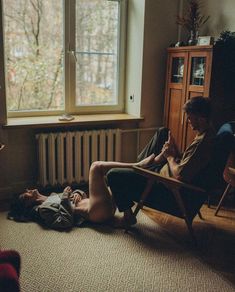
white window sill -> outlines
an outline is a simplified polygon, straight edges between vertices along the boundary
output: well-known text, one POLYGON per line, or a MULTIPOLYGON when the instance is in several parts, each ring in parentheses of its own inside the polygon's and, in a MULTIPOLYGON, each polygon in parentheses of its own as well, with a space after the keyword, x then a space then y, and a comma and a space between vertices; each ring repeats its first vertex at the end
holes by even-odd
POLYGON ((143 120, 143 118, 123 113, 124 114, 104 114, 82 115, 74 115, 74 120, 70 121, 59 121, 59 116, 51 116, 31 117, 9 118, 7 119, 7 123, 2 127, 7 128, 39 128, 71 126, 80 126, 99 125, 111 123, 130 122, 137 122, 143 120))

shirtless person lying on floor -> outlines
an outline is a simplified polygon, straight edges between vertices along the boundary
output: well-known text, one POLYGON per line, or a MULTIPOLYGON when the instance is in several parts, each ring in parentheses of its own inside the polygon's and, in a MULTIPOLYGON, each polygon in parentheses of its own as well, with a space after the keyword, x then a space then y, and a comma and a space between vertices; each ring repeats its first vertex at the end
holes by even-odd
MULTIPOLYGON (((114 214, 116 210, 116 207, 109 189, 106 183, 106 173, 113 168, 130 168, 134 165, 142 166, 143 167, 151 162, 155 156, 153 155, 137 163, 129 163, 113 162, 97 161, 93 163, 90 168, 89 179, 89 198, 83 191, 79 190, 73 191, 69 186, 64 189, 62 194, 52 193, 49 197, 42 194, 36 189, 26 190, 26 192, 20 195, 17 201, 20 206, 19 214, 22 215, 22 220, 18 217, 18 221, 28 221, 33 220, 50 228, 62 230, 71 228, 71 227, 80 225, 84 221, 89 221, 94 223, 113 222, 114 214)), ((12 212, 8 214, 8 219, 16 219, 12 212)))

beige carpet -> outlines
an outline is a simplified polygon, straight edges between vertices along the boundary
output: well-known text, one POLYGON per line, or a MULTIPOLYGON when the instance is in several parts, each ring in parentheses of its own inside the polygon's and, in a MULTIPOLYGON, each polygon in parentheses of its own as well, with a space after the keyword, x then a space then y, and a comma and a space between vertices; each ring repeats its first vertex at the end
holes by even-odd
POLYGON ((64 292, 75 291, 90 292, 119 291, 123 292, 158 291, 192 291, 218 291, 223 292, 235 291, 235 287, 187 251, 182 248, 167 235, 157 224, 140 212, 138 216, 138 223, 131 233, 126 234, 121 230, 114 230, 108 227, 99 226, 76 228, 67 233, 62 233, 51 230, 44 230, 35 223, 18 223, 5 219, 6 213, 0 213, 0 248, 5 249, 9 248, 18 250, 22 257, 21 286, 23 292, 64 292))

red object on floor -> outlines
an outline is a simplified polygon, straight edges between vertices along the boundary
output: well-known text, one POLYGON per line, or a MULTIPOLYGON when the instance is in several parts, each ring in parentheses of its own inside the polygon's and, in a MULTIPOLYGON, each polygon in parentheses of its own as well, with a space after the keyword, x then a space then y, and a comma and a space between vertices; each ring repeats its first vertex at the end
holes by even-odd
POLYGON ((19 278, 20 272, 20 257, 19 253, 13 250, 7 250, 3 251, 4 250, 0 251, 0 292, 19 292, 20 290, 19 278))

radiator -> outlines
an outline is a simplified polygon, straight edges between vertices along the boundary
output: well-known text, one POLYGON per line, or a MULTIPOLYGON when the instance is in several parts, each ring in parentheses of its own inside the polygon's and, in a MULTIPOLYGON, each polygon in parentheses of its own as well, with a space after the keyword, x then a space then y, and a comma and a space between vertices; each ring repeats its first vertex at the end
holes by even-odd
POLYGON ((107 129, 103 130, 81 131, 49 133, 40 133, 36 135, 38 150, 39 177, 37 182, 42 186, 49 186, 68 184, 86 182, 88 181, 90 164, 95 161, 99 160, 106 161, 120 161, 121 133, 121 129, 107 129))

